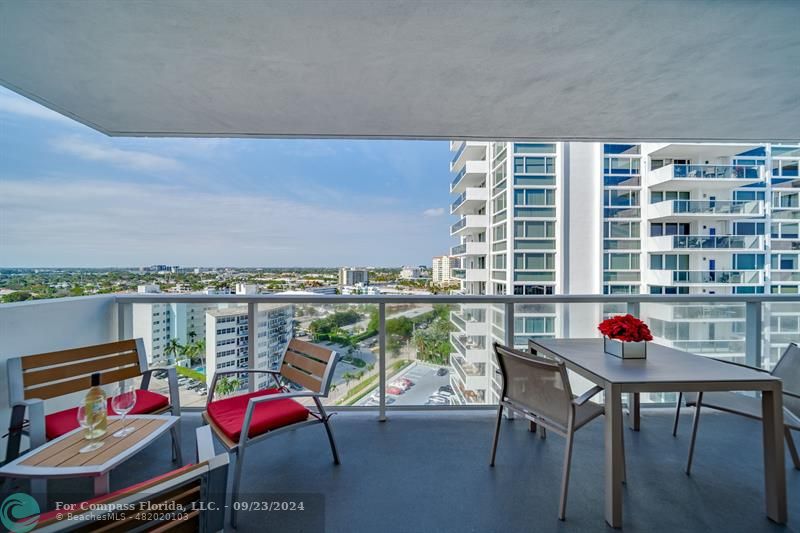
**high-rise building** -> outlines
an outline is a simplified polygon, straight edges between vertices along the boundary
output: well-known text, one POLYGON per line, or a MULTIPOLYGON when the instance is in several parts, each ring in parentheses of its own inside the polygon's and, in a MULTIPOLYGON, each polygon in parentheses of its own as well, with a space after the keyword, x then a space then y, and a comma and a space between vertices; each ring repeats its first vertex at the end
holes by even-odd
POLYGON ((368 270, 361 268, 341 267, 339 271, 339 286, 353 286, 357 284, 368 285, 369 283, 369 277, 368 270))
MULTIPOLYGON (((249 342, 248 305, 235 305, 230 307, 209 310, 206 314, 206 352, 205 371, 207 383, 210 384, 217 370, 227 370, 235 368, 247 368, 249 363, 249 342)), ((264 370, 277 370, 281 359, 293 335, 293 306, 281 304, 258 304, 255 316, 255 351, 253 362, 254 368, 264 370)), ((254 375, 256 391, 275 383, 269 375, 258 373, 254 375)), ((242 390, 248 387, 248 374, 241 374, 237 376, 242 390)))
MULTIPOLYGON (((583 143, 529 143, 453 141, 451 194, 457 195, 450 212, 459 217, 450 232, 460 242, 450 250, 455 258, 453 272, 465 294, 716 294, 797 293, 800 286, 800 207, 799 146, 765 144, 583 143)), ((740 359, 744 357, 744 305, 648 304, 639 309, 659 342, 698 353, 740 359)), ((456 330, 452 335, 453 384, 460 402, 495 402, 499 388, 488 348, 493 340, 504 341, 504 310, 502 306, 465 304, 451 315, 456 330)), ((603 315, 625 312, 625 306, 562 305, 535 303, 515 306, 514 344, 523 348, 529 337, 590 336, 603 315)), ((772 304, 767 311, 771 326, 764 342, 764 363, 774 362, 791 335, 800 334, 800 321, 795 304, 772 304)))
POLYGON ((432 276, 431 283, 438 285, 447 285, 453 281, 452 273, 451 256, 447 255, 437 256, 432 259, 432 276))

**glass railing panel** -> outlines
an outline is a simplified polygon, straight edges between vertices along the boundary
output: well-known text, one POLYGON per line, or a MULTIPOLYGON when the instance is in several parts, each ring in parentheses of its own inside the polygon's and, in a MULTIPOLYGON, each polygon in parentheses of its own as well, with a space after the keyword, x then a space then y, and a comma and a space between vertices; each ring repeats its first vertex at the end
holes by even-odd
POLYGON ((758 166, 704 165, 672 165, 673 169, 673 177, 678 178, 705 179, 759 179, 762 174, 761 169, 764 167, 758 166))

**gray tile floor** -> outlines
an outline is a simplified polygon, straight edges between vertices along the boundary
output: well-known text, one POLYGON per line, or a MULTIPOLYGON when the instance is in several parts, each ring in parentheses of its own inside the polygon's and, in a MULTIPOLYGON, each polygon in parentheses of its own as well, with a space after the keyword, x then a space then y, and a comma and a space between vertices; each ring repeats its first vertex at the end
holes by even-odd
MULTIPOLYGON (((307 511, 278 513, 241 513, 239 531, 314 532, 324 530, 328 532, 439 532, 608 531, 603 514, 603 421, 602 417, 577 433, 566 522, 556 520, 564 440, 552 433, 544 442, 528 431, 524 421, 504 421, 496 468, 489 468, 488 459, 494 416, 492 412, 464 411, 456 412, 392 412, 387 423, 378 422, 374 413, 339 413, 332 420, 343 464, 334 467, 322 426, 315 426, 279 436, 252 447, 246 460, 242 488, 247 497, 307 501, 307 511)), ((789 500, 789 526, 777 526, 765 517, 760 424, 726 414, 708 413, 702 418, 692 477, 683 474, 688 443, 690 416, 683 416, 678 438, 671 437, 671 411, 643 410, 641 432, 625 431, 628 472, 624 509, 625 531, 659 532, 710 531, 741 532, 776 531, 800 531, 800 471, 792 469, 787 453, 787 480, 789 500)), ((166 436, 112 474, 112 491, 172 468, 168 455, 169 440, 166 436)), ((88 495, 92 487, 87 479, 51 483, 53 493, 68 491, 75 500, 88 495)), ((193 457, 194 428, 201 423, 198 414, 188 414, 182 422, 185 458, 193 457)), ((14 483, 4 483, 2 493, 15 490, 14 483)))

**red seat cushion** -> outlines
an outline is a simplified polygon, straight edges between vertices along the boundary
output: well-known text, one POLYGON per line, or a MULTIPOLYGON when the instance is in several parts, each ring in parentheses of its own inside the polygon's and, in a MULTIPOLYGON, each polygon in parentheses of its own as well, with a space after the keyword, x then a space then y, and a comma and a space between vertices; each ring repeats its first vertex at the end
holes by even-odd
MULTIPOLYGON (((50 414, 45 417, 45 422, 46 436, 48 440, 52 440, 73 430, 79 427, 77 420, 77 413, 78 407, 68 409, 50 414)), ((129 414, 133 415, 142 414, 150 414, 163 408, 169 406, 169 398, 161 394, 147 390, 136 389, 136 404, 129 414)), ((107 403, 107 407, 109 416, 113 416, 117 414, 112 407, 112 398, 108 398, 107 403)))
MULTIPOLYGON (((255 407, 251 422, 248 436, 252 438, 268 431, 306 420, 309 415, 308 409, 293 399, 286 398, 260 403, 255 407)), ((230 439, 235 442, 239 440, 249 399, 282 392, 278 389, 274 388, 224 399, 211 402, 207 407, 207 414, 220 430, 230 439)))
MULTIPOLYGON (((129 492, 135 492, 139 489, 152 485, 165 478, 170 477, 195 468, 197 464, 191 463, 178 468, 155 477, 115 491, 92 498, 83 502, 71 503, 65 503, 61 509, 55 509, 41 514, 39 518, 39 523, 41 524, 57 516, 66 512, 82 511, 82 504, 96 504, 119 496, 129 492)), ((90 507, 86 506, 87 512, 90 507)))

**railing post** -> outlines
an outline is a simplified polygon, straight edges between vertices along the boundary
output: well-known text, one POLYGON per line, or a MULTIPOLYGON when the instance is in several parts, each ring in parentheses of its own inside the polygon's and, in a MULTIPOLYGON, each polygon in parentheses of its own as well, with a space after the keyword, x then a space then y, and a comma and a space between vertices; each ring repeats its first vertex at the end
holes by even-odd
POLYGON ((745 341, 745 360, 748 365, 761 368, 762 364, 762 303, 759 301, 746 301, 746 308, 745 341))
POLYGON ((378 303, 379 325, 378 324, 379 341, 379 405, 379 421, 386 421, 386 356, 386 315, 385 302, 378 303))
POLYGON ((133 337, 132 325, 133 321, 132 313, 133 309, 133 304, 127 303, 117 303, 117 340, 121 340, 128 339, 133 337))
MULTIPOLYGON (((248 369, 255 369, 256 357, 256 317, 258 304, 254 303, 248 303, 248 369)), ((250 373, 248 377, 248 388, 249 392, 256 392, 255 383, 256 373, 250 373)))
POLYGON ((514 322, 515 304, 510 302, 504 304, 505 309, 504 316, 504 344, 509 347, 514 347, 514 322))

